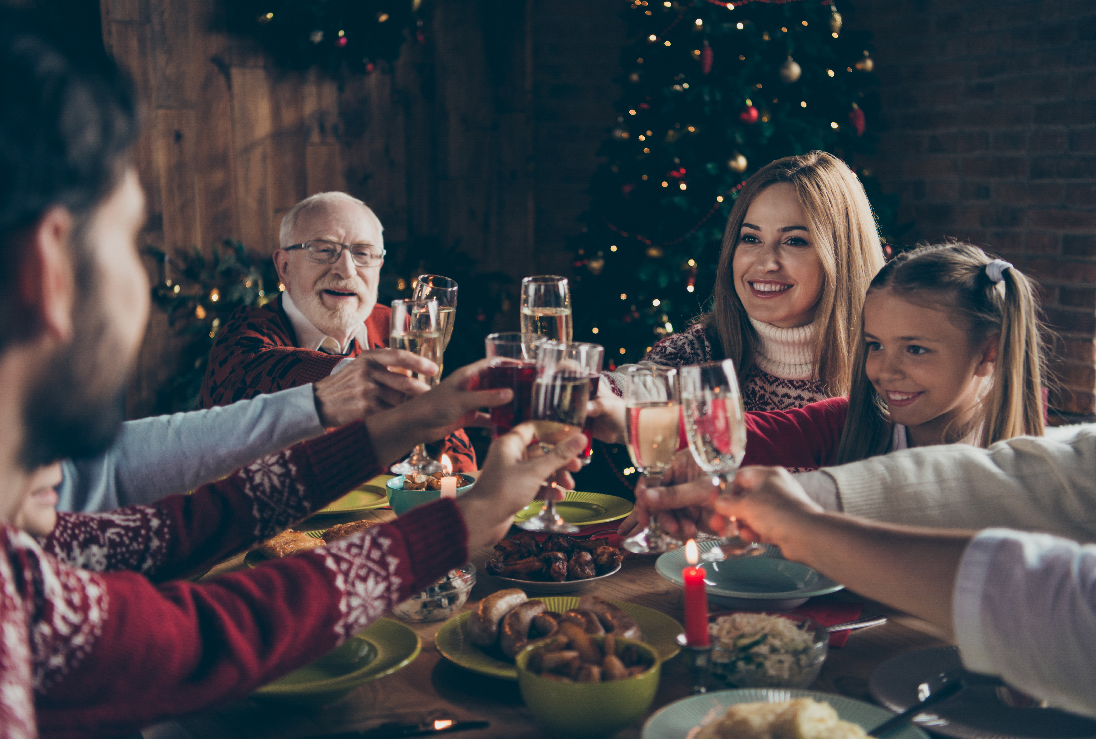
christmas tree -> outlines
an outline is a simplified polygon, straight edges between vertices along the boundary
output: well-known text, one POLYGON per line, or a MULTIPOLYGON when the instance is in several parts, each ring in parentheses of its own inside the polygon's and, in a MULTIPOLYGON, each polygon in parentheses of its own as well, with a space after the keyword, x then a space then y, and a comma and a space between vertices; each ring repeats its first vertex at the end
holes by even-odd
POLYGON ((584 216, 585 228, 575 244, 575 339, 605 344, 610 364, 638 361, 659 338, 684 329, 688 321, 705 311, 712 290, 725 222, 738 190, 752 173, 775 159, 821 149, 837 155, 858 172, 876 212, 884 240, 895 238, 895 198, 883 194, 869 172, 857 171, 855 157, 873 150, 872 124, 878 108, 869 33, 848 31, 844 20, 853 8, 824 0, 714 2, 710 0, 633 0, 625 12, 632 42, 623 51, 622 95, 614 128, 599 152, 607 158, 593 179, 591 207, 584 216))

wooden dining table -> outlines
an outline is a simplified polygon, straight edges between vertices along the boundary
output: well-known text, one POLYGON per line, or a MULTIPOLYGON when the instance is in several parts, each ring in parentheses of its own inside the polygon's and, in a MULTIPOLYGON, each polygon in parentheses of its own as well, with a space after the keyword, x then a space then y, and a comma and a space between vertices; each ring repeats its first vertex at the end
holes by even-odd
MULTIPOLYGON (((403 669, 355 688, 349 695, 326 705, 300 705, 252 699, 226 704, 179 719, 176 723, 195 739, 293 739, 367 730, 389 722, 416 723, 442 719, 490 721, 489 727, 453 734, 464 739, 537 739, 554 736, 538 723, 529 709, 525 707, 516 682, 482 675, 450 663, 436 650, 433 639, 444 621, 406 624, 420 637, 422 648, 418 657, 403 669)), ((812 689, 871 702, 867 681, 878 665, 902 653, 947 644, 934 626, 844 590, 814 599, 833 604, 862 603, 861 619, 885 614, 885 624, 850 632, 844 647, 832 648, 812 689)), ((655 571, 655 556, 628 556, 617 574, 589 585, 584 591, 612 600, 629 602, 658 611, 683 622, 683 589, 661 578, 655 571)), ((664 663, 660 685, 650 712, 690 695, 693 683, 690 670, 682 654, 664 663)), ((487 548, 474 552, 470 560, 477 566, 478 579, 464 610, 471 610, 481 598, 509 585, 485 574, 484 565, 492 550, 487 548)), ((299 529, 321 528, 355 519, 391 520, 396 517, 389 508, 313 518, 299 529)), ((212 569, 206 578, 245 567, 240 555, 212 569)), ((614 739, 632 739, 641 735, 642 721, 615 733, 614 739)))

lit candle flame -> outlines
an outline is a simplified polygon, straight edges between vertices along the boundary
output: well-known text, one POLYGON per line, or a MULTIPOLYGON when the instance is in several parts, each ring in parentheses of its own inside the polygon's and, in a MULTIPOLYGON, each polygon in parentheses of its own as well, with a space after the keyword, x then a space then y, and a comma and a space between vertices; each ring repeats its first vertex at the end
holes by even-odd
POLYGON ((443 470, 444 475, 448 476, 452 474, 453 470, 453 466, 447 454, 443 454, 441 458, 441 463, 443 470))
POLYGON ((435 731, 439 731, 450 728, 454 722, 449 719, 442 719, 440 720, 435 720, 433 723, 433 727, 435 731))
POLYGON ((696 566, 699 561, 699 552, 695 540, 689 539, 685 546, 685 553, 687 562, 692 566, 696 566))

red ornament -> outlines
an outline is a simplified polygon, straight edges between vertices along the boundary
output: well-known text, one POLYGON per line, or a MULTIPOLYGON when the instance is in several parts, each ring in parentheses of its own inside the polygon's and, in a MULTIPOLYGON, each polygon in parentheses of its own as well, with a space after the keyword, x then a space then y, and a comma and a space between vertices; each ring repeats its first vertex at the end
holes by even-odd
POLYGON ((668 172, 668 177, 676 179, 682 179, 686 175, 686 171, 684 167, 679 168, 668 172))
POLYGON ((336 39, 336 45, 341 48, 346 46, 348 42, 348 37, 343 36, 336 39))
POLYGON ((849 113, 848 117, 850 122, 856 130, 858 136, 862 136, 864 134, 866 126, 865 116, 863 110, 858 107, 854 107, 849 113))
POLYGON ((709 44, 705 42, 701 52, 700 60, 702 73, 707 76, 712 69, 714 58, 714 53, 709 44))
POLYGON ((739 119, 748 124, 755 124, 759 118, 759 112, 757 108, 751 105, 740 113, 739 119))
POLYGON ((645 102, 641 103, 638 107, 642 110, 646 110, 650 108, 650 107, 649 103, 645 102))

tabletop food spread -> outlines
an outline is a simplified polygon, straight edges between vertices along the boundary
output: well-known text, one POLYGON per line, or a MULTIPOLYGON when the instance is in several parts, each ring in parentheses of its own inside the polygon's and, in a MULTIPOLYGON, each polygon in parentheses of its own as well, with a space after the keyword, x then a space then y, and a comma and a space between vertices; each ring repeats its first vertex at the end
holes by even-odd
MULTIPOLYGON (((657 557, 622 553, 613 525, 598 525, 631 512, 631 502, 590 493, 573 493, 577 506, 558 505, 561 516, 586 528, 574 535, 533 534, 515 529, 495 547, 475 552, 467 565, 452 572, 335 651, 259 690, 250 698, 195 715, 179 722, 193 737, 238 737, 415 736, 458 731, 468 738, 604 736, 633 739, 748 739, 759 737, 858 738, 911 702, 904 696, 926 671, 958 659, 932 626, 842 590, 840 585, 767 549, 762 556, 702 563, 711 611, 708 644, 685 643, 684 551, 675 550, 657 557), (828 629, 810 618, 829 624, 857 621, 883 624, 843 633, 826 648, 828 629)), ((292 531, 213 570, 215 574, 283 555, 395 517, 389 508, 361 504, 361 494, 382 492, 389 475, 373 480, 292 531)), ((1001 738, 1067 736, 1059 731, 1007 733, 990 720, 985 730, 929 713, 891 737, 926 739, 918 724, 947 736, 1001 738)), ((1068 735, 1096 737, 1067 722, 1068 735)))

